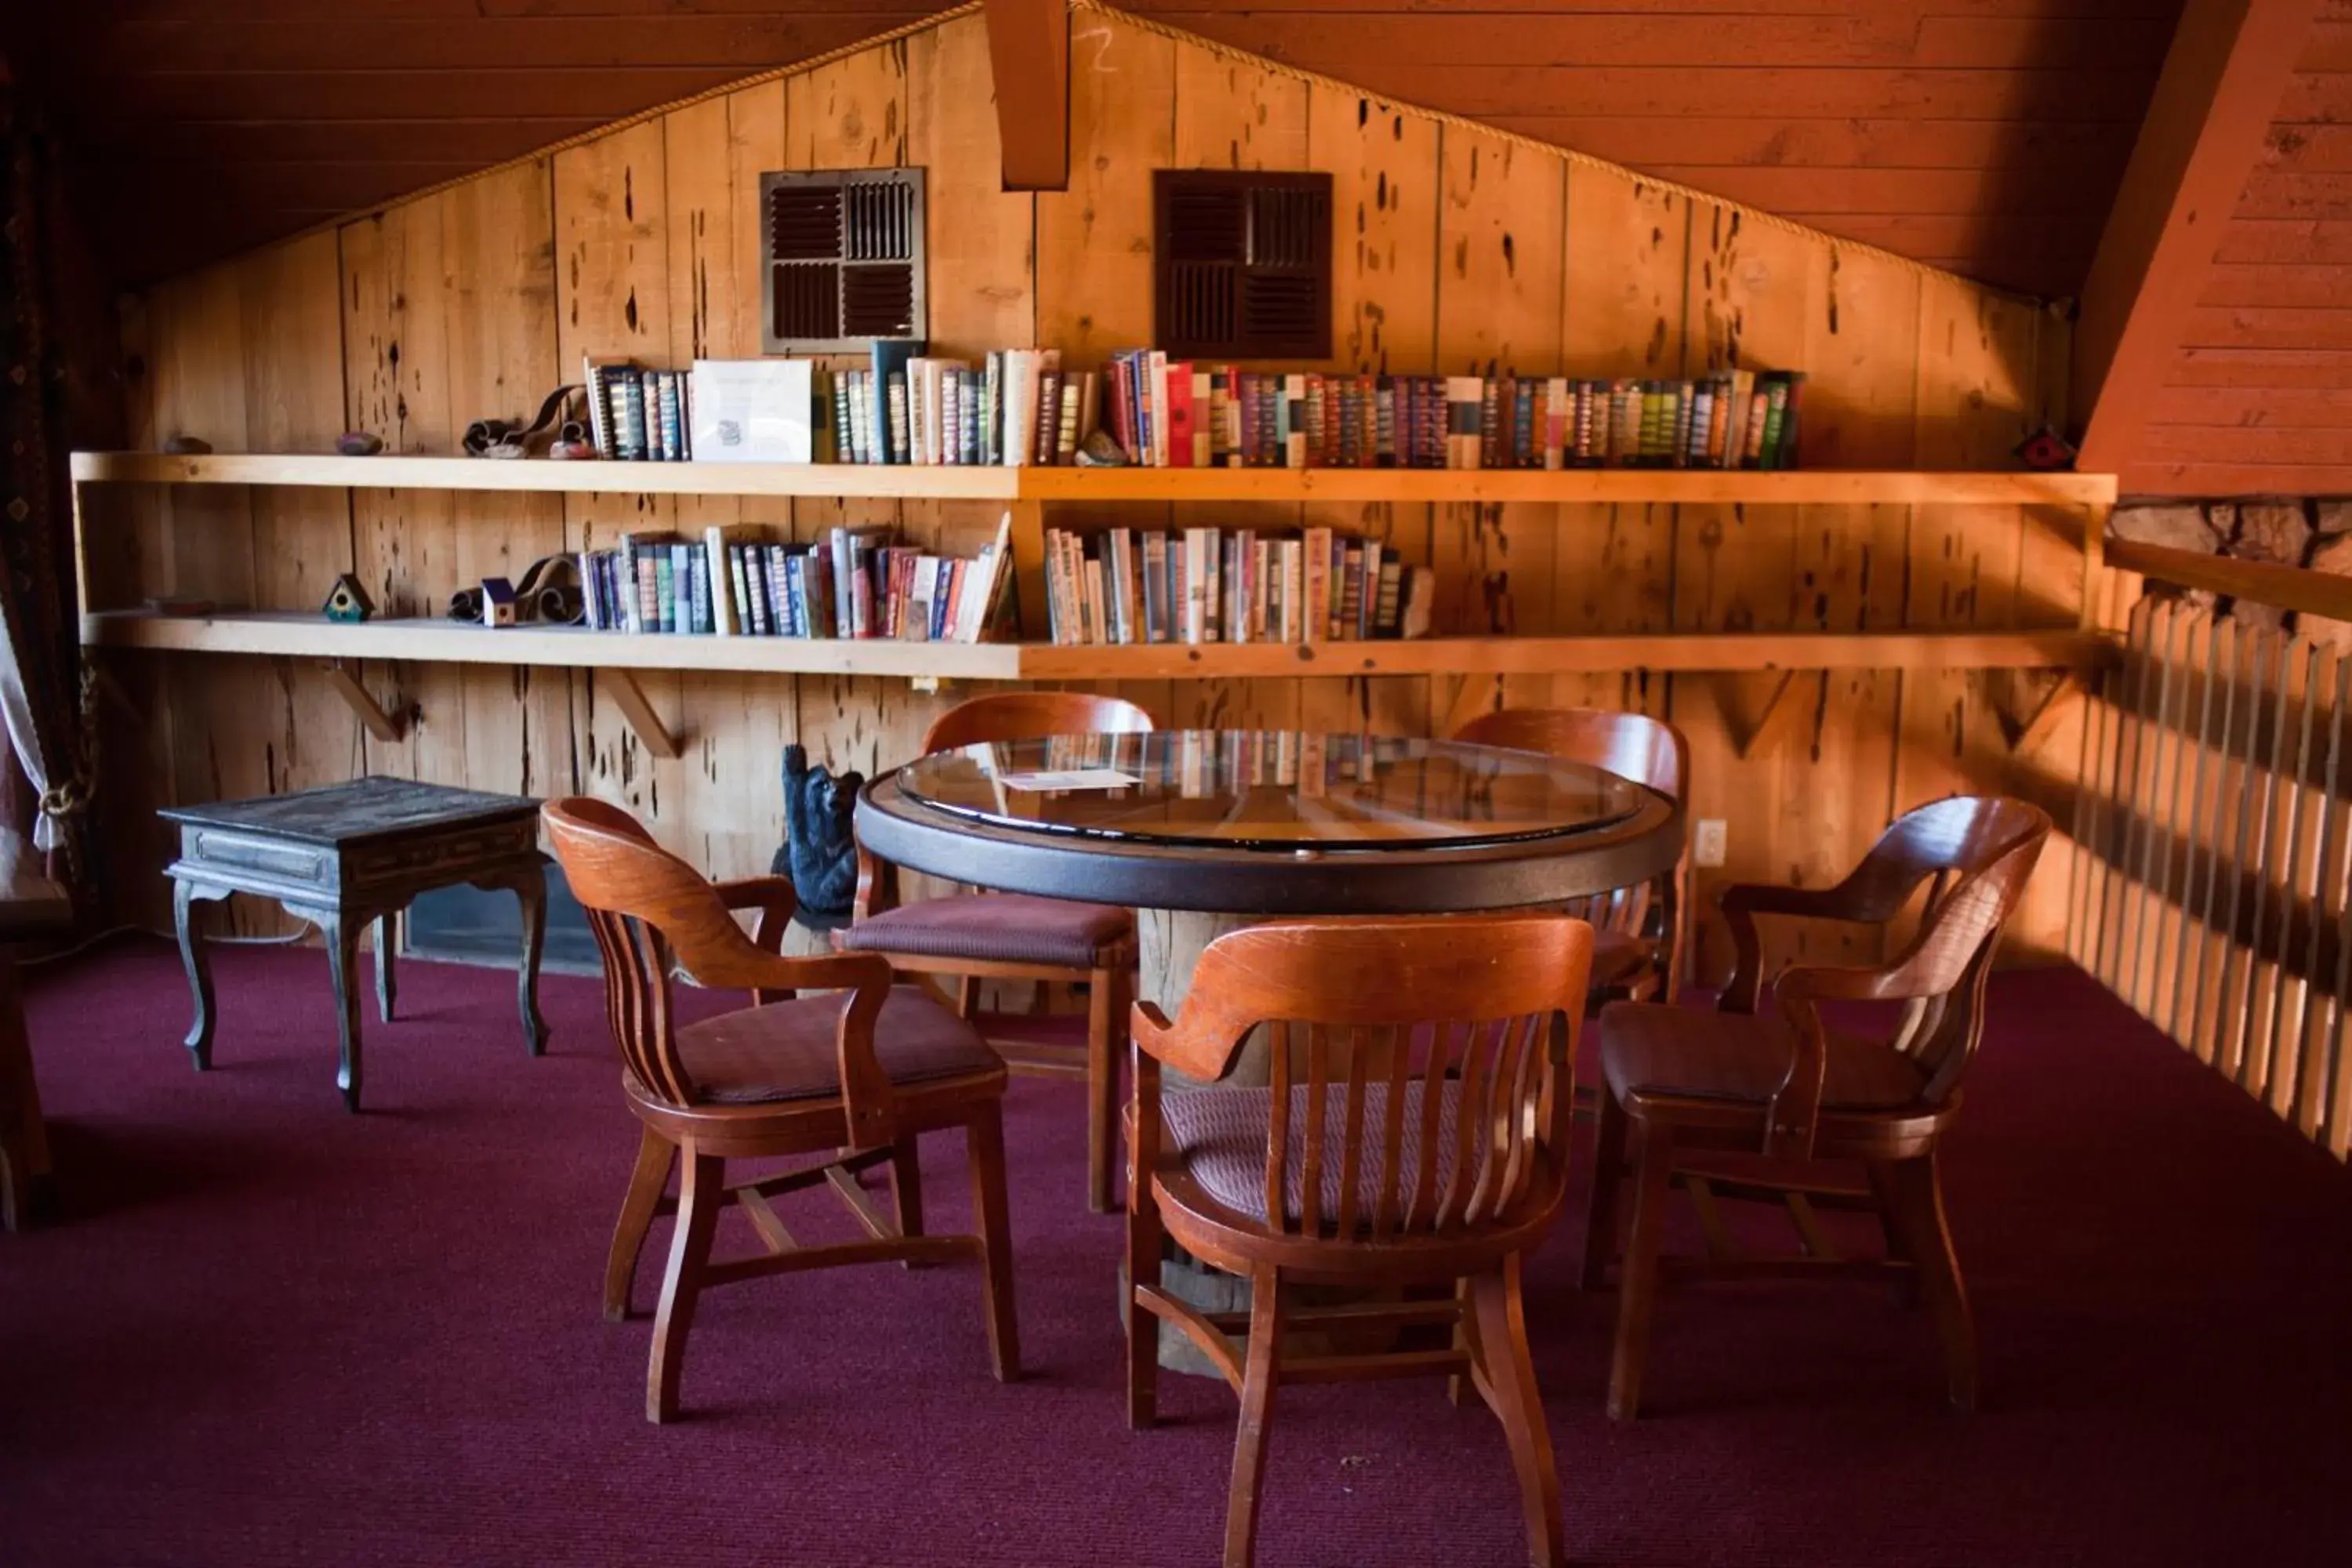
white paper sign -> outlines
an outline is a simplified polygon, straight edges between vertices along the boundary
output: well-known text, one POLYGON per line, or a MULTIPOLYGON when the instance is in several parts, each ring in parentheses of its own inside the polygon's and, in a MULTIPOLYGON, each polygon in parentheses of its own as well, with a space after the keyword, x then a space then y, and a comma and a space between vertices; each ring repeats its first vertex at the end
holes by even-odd
POLYGON ((732 361, 696 360, 691 374, 691 449, 697 460, 806 463, 813 461, 812 412, 813 364, 808 359, 772 359, 732 361))

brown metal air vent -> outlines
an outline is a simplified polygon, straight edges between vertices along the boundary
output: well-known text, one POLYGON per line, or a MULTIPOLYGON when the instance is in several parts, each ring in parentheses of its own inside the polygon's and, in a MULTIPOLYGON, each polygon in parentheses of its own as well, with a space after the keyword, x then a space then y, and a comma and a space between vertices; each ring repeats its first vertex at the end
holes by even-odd
POLYGON ((925 177, 921 169, 767 173, 761 177, 763 236, 770 273, 761 349, 769 353, 856 352, 877 338, 919 338, 925 334, 925 177))
POLYGON ((1331 353, 1331 186, 1328 174, 1161 170, 1155 172, 1155 343, 1171 355, 1186 358, 1324 359, 1331 353))

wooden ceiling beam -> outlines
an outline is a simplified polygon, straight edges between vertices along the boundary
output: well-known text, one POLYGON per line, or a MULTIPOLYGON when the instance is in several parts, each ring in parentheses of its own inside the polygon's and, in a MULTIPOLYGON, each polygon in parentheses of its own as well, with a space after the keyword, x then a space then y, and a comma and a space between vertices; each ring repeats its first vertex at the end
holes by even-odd
POLYGON ((2313 22, 2317 0, 2188 0, 2084 285, 2073 352, 2069 405, 2080 432, 2078 468, 2089 472, 2113 472, 2125 467, 2182 337, 2182 333, 2313 22))
POLYGON ((1003 187, 1008 191, 1063 191, 1068 186, 1069 139, 1069 14, 1066 0, 986 0, 985 13, 1002 153, 1003 187))

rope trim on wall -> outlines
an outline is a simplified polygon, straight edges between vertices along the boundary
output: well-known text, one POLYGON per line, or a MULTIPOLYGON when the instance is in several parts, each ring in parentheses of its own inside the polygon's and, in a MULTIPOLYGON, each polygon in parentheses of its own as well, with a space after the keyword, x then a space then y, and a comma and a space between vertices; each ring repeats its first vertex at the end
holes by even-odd
MULTIPOLYGON (((1654 176, 1597 156, 1455 114, 1376 93, 1354 84, 1255 54, 1097 0, 1067 0, 1070 10, 1103 13, 1141 30, 1279 76, 1368 100, 1430 122, 1475 132, 1739 216, 1806 238, 1879 259, 1919 275, 1947 279, 2041 309, 2048 303, 2042 300, 1931 266, 1867 242, 1841 237, 1696 187, 1654 176)), ((887 46, 984 10, 984 0, 967 0, 964 4, 819 55, 730 81, 652 107, 499 163, 315 225, 275 243, 280 244, 332 230, 481 179, 551 159, 560 153, 699 104, 818 69, 866 50, 887 46)))

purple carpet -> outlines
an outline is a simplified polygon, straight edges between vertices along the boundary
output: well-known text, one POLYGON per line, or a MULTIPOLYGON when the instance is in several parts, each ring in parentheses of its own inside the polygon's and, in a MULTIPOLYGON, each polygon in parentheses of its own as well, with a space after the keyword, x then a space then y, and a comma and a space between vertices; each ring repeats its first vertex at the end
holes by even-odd
MULTIPOLYGON (((1081 1106, 1074 1086, 1017 1082, 1008 1125, 1025 1384, 1002 1388, 987 1376, 977 1277, 970 1268, 847 1270, 730 1287, 706 1298, 685 1371, 685 1422, 657 1430, 641 1419, 648 1324, 606 1325, 596 1310, 603 1255, 635 1141, 592 981, 550 979, 551 1056, 525 1058, 507 975, 419 963, 404 971, 402 1022, 369 1026, 368 1113, 339 1108, 324 957, 308 950, 222 950, 217 1069, 198 1079, 179 1047, 188 1006, 174 954, 140 941, 35 978, 30 1026, 65 1188, 59 1224, 0 1241, 0 1565, 127 1564, 1209 1563, 1217 1556, 1234 1409, 1222 1385, 1168 1378, 1160 1430, 1125 1429, 1114 1291, 1118 1222, 1083 1211, 1081 1106)), ((2352 1179, 2073 972, 1997 981, 1990 1036, 1948 1162, 1957 1240, 1980 1312, 1986 1409, 1971 1420, 1947 1412, 1930 1321, 1867 1286, 1750 1284, 1670 1295, 1659 1313, 1643 1421, 1613 1426, 1600 1410, 1613 1300, 1570 1288, 1580 1223, 1565 1226, 1529 1270, 1530 1314, 1578 1562, 1618 1564, 2268 1564, 2352 1562, 2352 1179)), ((1260 1561, 1271 1564, 1516 1564, 1521 1524, 1500 1431, 1481 1410, 1450 1408, 1434 1381, 1286 1389, 1276 1411, 1260 1561)), ((962 1150, 946 1137, 925 1158, 936 1227, 965 1219, 962 1150)), ((803 1239, 835 1234, 834 1205, 803 1199, 783 1211, 803 1239)), ((667 1227, 657 1228, 637 1296, 647 1306, 667 1227)))

